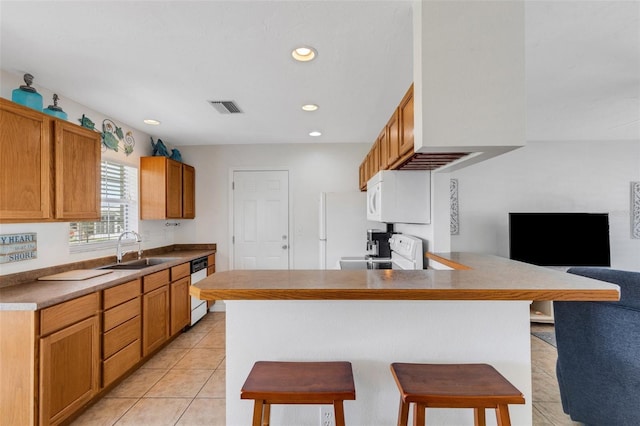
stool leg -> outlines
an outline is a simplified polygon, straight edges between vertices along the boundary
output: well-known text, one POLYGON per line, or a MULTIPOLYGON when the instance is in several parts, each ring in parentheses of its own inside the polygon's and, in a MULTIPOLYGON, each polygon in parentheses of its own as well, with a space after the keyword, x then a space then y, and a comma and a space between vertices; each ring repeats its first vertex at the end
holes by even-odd
POLYGON ((345 426, 344 410, 343 405, 343 401, 341 400, 336 400, 333 402, 334 410, 334 414, 336 426, 345 426))
POLYGON ((257 400, 257 398, 254 402, 254 409, 253 413, 252 426, 261 426, 263 414, 263 400, 257 400))
POLYGON ((486 426, 485 409, 483 408, 474 408, 474 425, 477 426, 486 426))
POLYGON ((400 399, 398 421, 397 426, 407 426, 408 422, 409 407, 410 403, 405 403, 401 397, 400 399))
POLYGON ((414 426, 425 426, 426 416, 426 406, 422 404, 416 403, 415 402, 414 409, 414 426))
POLYGON ((262 419, 262 426, 269 426, 270 422, 270 408, 271 404, 267 403, 264 404, 262 419))
POLYGON ((508 405, 504 404, 498 404, 495 410, 496 410, 497 424, 499 426, 511 426, 510 419, 508 405))

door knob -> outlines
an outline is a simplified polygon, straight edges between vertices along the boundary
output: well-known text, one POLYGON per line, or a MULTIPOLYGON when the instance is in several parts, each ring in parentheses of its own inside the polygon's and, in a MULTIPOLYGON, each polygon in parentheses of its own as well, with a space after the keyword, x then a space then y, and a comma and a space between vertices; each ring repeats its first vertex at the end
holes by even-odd
POLYGON ((288 247, 286 244, 282 246, 282 249, 287 249, 288 247))

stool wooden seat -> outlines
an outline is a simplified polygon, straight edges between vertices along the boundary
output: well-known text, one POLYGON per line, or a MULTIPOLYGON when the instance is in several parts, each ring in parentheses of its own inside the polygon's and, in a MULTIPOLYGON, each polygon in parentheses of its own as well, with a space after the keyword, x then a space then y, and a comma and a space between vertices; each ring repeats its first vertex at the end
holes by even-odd
POLYGON ((355 400, 355 387, 353 379, 352 367, 350 362, 288 362, 258 361, 254 365, 241 390, 241 399, 255 399, 253 415, 253 426, 269 426, 271 404, 332 404, 334 408, 335 424, 339 426, 345 426, 343 400, 355 400))
POLYGON ((474 425, 479 426, 485 426, 485 408, 493 408, 496 412, 498 426, 510 426, 508 404, 525 404, 524 395, 489 364, 427 364, 393 363, 390 368, 400 392, 400 405, 398 419, 398 426, 407 426, 408 419, 409 405, 414 402, 414 426, 425 426, 426 407, 447 408, 474 408, 474 425))

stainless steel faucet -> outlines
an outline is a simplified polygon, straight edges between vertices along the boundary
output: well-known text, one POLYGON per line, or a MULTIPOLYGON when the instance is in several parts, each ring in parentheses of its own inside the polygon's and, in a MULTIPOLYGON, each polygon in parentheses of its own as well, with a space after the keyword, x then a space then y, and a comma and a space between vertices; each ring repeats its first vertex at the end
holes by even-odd
POLYGON ((137 232, 133 231, 126 231, 119 235, 117 246, 116 257, 117 263, 122 263, 122 257, 126 254, 132 252, 133 250, 126 251, 122 252, 121 241, 125 235, 130 234, 134 235, 138 244, 138 259, 141 259, 143 251, 141 247, 141 243, 142 241, 140 236, 137 232))

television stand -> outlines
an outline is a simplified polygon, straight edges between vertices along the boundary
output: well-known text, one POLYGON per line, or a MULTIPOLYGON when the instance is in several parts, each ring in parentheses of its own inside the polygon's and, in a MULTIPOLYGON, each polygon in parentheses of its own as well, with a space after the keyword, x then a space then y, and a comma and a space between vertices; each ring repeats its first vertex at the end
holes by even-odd
MULTIPOLYGON (((543 323, 554 323, 553 302, 551 301, 533 301, 530 306, 530 322, 543 323)), ((542 266, 542 267, 565 273, 571 266, 542 266)))
POLYGON ((539 323, 554 323, 553 306, 553 301, 533 301, 530 306, 530 322, 539 323))

